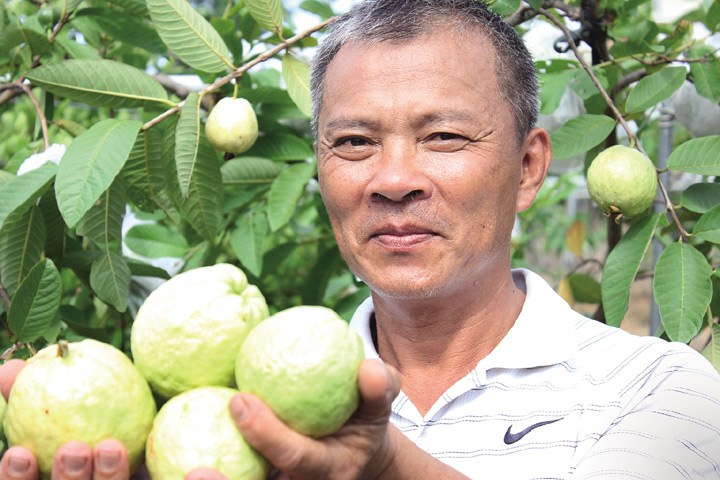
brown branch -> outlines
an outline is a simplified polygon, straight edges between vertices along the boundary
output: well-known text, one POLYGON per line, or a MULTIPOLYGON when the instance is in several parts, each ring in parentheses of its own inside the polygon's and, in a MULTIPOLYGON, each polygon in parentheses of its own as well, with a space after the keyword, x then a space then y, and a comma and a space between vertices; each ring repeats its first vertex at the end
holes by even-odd
MULTIPOLYGON (((269 59, 290 46, 318 31, 335 21, 337 17, 332 17, 278 44, 271 49, 259 55, 254 59, 240 67, 226 76, 219 79, 207 87, 204 88, 200 93, 201 98, 210 93, 218 89, 232 80, 241 76, 252 67, 269 59)), ((147 130, 169 116, 179 111, 184 103, 182 100, 175 106, 144 124, 141 130, 147 130)))
POLYGON ((611 91, 611 98, 615 98, 620 91, 631 84, 636 82, 645 77, 647 73, 645 69, 641 69, 630 73, 619 79, 613 87, 611 91))
MULTIPOLYGON (((642 154, 647 155, 644 150, 622 115, 617 108, 615 104, 597 78, 591 69, 582 57, 569 31, 561 21, 551 13, 545 9, 540 8, 540 12, 554 24, 562 30, 570 47, 573 51, 577 59, 590 77, 593 83, 605 100, 608 106, 617 120, 623 127, 629 139, 642 154)), ((669 196, 659 176, 659 172, 655 171, 658 175, 658 182, 665 200, 665 204, 680 232, 684 240, 689 243, 686 232, 678 218, 669 196)))
POLYGON ((3 363, 12 358, 15 353, 21 348, 22 344, 18 343, 15 343, 12 345, 7 349, 0 355, 0 359, 3 363))
MULTIPOLYGON (((528 4, 522 4, 515 12, 503 21, 507 24, 514 27, 537 16, 539 12, 533 9, 533 7, 528 4)), ((571 6, 559 0, 543 0, 542 8, 548 9, 553 8, 557 9, 565 13, 565 16, 574 20, 580 20, 580 8, 571 6)))
POLYGON ((34 95, 29 87, 23 83, 21 83, 20 86, 30 98, 36 109, 40 121, 44 142, 45 150, 49 149, 49 138, 48 133, 47 120, 37 99, 34 95))
MULTIPOLYGON (((184 100, 192 91, 191 89, 174 81, 167 75, 158 73, 153 76, 166 90, 184 100)), ((201 104, 208 112, 212 107, 212 98, 203 96, 201 104)))

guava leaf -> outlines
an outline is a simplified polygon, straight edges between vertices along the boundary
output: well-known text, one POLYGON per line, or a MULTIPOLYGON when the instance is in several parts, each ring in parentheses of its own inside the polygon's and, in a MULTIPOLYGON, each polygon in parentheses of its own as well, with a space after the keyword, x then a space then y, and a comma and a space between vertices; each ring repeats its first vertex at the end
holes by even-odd
POLYGON ((688 343, 698 332, 712 297, 712 283, 710 277, 713 271, 706 259, 699 251, 689 244, 674 243, 666 247, 656 263, 655 273, 653 281, 653 292, 660 311, 663 326, 670 340, 688 343))
POLYGON ((51 186, 42 196, 38 205, 42 213, 47 233, 44 249, 46 257, 54 258, 63 256, 65 252, 65 234, 67 229, 66 225, 58 208, 55 196, 54 187, 51 186))
POLYGON ((711 327, 711 338, 710 342, 707 346, 701 353, 708 359, 718 372, 720 372, 720 325, 714 322, 711 327))
POLYGON ((230 243, 236 255, 245 268, 253 275, 257 277, 261 275, 263 268, 264 243, 268 233, 268 223, 264 212, 260 211, 250 211, 248 215, 244 216, 238 223, 236 228, 230 234, 230 243))
POLYGON ((37 201, 40 196, 46 191, 54 179, 57 171, 57 167, 53 162, 49 162, 36 169, 19 176, 13 176, 12 179, 0 188, 0 231, 7 221, 11 221, 15 213, 21 214, 33 204, 37 201))
POLYGON ((109 3, 122 7, 122 8, 139 16, 145 17, 149 17, 149 12, 147 6, 143 0, 109 0, 109 3))
POLYGON ((509 15, 515 12, 520 6, 522 0, 495 0, 490 3, 489 7, 492 11, 500 15, 509 15))
POLYGON ((683 143, 673 150, 667 161, 668 168, 672 170, 703 175, 720 175, 720 157, 717 153, 720 149, 720 136, 716 135, 699 138, 689 140, 683 143))
POLYGON ((234 185, 255 184, 270 183, 275 179, 282 169, 282 165, 267 159, 256 157, 236 157, 225 162, 221 167, 222 178, 224 185, 234 185))
POLYGON ((188 252, 189 246, 185 237, 181 234, 163 225, 155 224, 140 224, 132 227, 127 233, 125 237, 125 244, 134 252, 148 258, 175 257, 184 257, 188 252))
POLYGON ((554 132, 551 136, 551 140, 553 152, 553 158, 560 159, 569 158, 587 151, 604 141, 615 127, 615 121, 610 117, 603 115, 599 115, 585 114, 570 120, 554 132))
MULTIPOLYGON (((692 62, 690 65, 690 72, 693 78, 693 82, 698 93, 702 96, 709 99, 715 103, 720 102, 720 67, 714 54, 706 58, 713 61, 701 62, 692 62)), ((716 49, 707 45, 701 45, 691 48, 689 58, 700 58, 706 54, 711 53, 716 49)))
POLYGON ((698 220, 693 229, 693 235, 702 238, 702 239, 716 244, 720 243, 720 204, 717 204, 702 215, 698 220))
POLYGON ((321 305, 331 277, 336 271, 341 258, 339 250, 336 246, 331 246, 318 255, 318 259, 305 280, 302 292, 302 303, 306 305, 321 305))
POLYGON ((89 239, 103 251, 120 251, 122 242, 122 225, 125 212, 125 192, 121 177, 117 177, 108 189, 103 193, 77 224, 76 233, 89 239))
POLYGON ((626 103, 626 110, 630 113, 643 111, 670 97, 673 93, 683 85, 687 74, 687 68, 680 66, 678 67, 667 67, 648 76, 641 79, 631 91, 628 95, 626 103))
POLYGON ((282 64, 282 74, 286 84, 289 95, 298 107, 306 116, 311 116, 310 72, 309 67, 299 59, 290 53, 286 53, 283 57, 282 64))
POLYGON ((694 212, 703 213, 720 203, 720 183, 695 183, 684 190, 681 197, 681 201, 682 207, 694 212))
POLYGON ((219 72, 229 68, 234 69, 228 48, 219 34, 205 18, 201 15, 185 0, 148 0, 147 4, 153 23, 164 43, 185 63, 191 67, 206 72, 219 72))
POLYGON ((581 220, 575 220, 568 228, 566 232, 566 245, 571 252, 578 257, 582 257, 582 250, 586 236, 586 231, 584 222, 581 220))
POLYGON ((596 280, 587 274, 577 273, 572 273, 567 277, 574 301, 582 303, 599 303, 601 299, 601 286, 596 280))
POLYGON ((163 210, 163 205, 160 199, 161 193, 164 187, 164 180, 161 157, 162 153, 162 134, 156 127, 139 133, 122 170, 122 175, 128 197, 137 207, 146 212, 152 212, 159 208, 163 210))
POLYGON ((132 276, 138 276, 162 278, 167 280, 171 278, 167 271, 162 268, 153 266, 137 260, 125 258, 125 260, 130 270, 132 276))
POLYGON ((167 55, 167 48, 158 34, 146 20, 134 13, 129 13, 121 11, 115 8, 111 9, 107 8, 88 8, 80 10, 77 14, 86 16, 94 22, 99 28, 103 32, 108 36, 129 45, 141 48, 151 53, 163 55, 167 55))
POLYGON ((616 327, 620 326, 629 305, 630 289, 642 261, 651 243, 656 228, 662 214, 651 214, 633 224, 609 254, 604 267, 601 282, 601 293, 603 307, 607 324, 616 327))
POLYGON ((283 20, 281 0, 246 0, 245 3, 251 16, 264 28, 277 34, 281 29, 283 20))
POLYGON ((158 102, 173 105, 167 98, 166 92, 162 85, 144 71, 123 63, 104 59, 71 59, 59 62, 45 64, 27 72, 25 76, 37 86, 58 96, 100 107, 117 108, 135 108, 158 102))
POLYGON ((308 12, 313 13, 317 15, 323 20, 325 20, 335 15, 335 14, 331 7, 328 3, 317 0, 305 0, 298 6, 302 9, 308 12))
POLYGON ((33 205, 23 215, 13 216, 14 220, 5 225, 0 232, 0 276, 3 286, 11 298, 21 281, 26 276, 33 266, 41 260, 47 232, 42 214, 38 206, 33 205))
POLYGON ((310 163, 298 163, 289 166, 282 171, 275 180, 272 185, 268 197, 268 214, 269 224, 272 231, 276 231, 286 224, 292 216, 298 201, 302 195, 306 184, 314 176, 315 170, 315 165, 310 163))
POLYGON ((110 251, 104 253, 92 263, 89 280, 92 289, 102 301, 112 306, 120 312, 124 312, 127 308, 129 292, 129 288, 131 277, 130 270, 123 257, 119 252, 110 251))
POLYGON ((10 24, 10 25, 5 24, 0 31, 0 54, 6 54, 16 46, 24 44, 31 51, 33 56, 44 53, 49 49, 50 44, 46 36, 31 29, 10 24))
POLYGON ((71 329, 75 332, 85 337, 108 343, 110 342, 110 335, 105 328, 90 325, 82 310, 70 305, 61 305, 59 311, 61 319, 71 329))
POLYGON ((20 284, 12 300, 8 314, 8 325, 16 342, 32 342, 42 336, 51 324, 60 306, 61 294, 61 281, 60 274, 51 259, 45 259, 36 264, 30 271, 20 284))
POLYGON ((133 146, 142 123, 134 120, 105 119, 97 123, 74 140, 67 149, 58 168, 55 187, 58 206, 68 226, 72 229, 108 188, 122 168, 133 146))
POLYGON ((182 107, 176 129, 176 139, 175 160, 178 176, 178 182, 180 186, 182 195, 187 198, 190 184, 198 158, 199 139, 203 128, 200 118, 200 95, 196 92, 191 92, 186 99, 182 107))
POLYGON ((306 142, 294 135, 279 133, 269 133, 271 134, 261 136, 249 150, 244 154, 250 156, 266 158, 278 161, 282 161, 305 160, 314 156, 313 150, 306 142))
POLYGON ((570 69, 563 71, 554 71, 538 74, 541 85, 540 97, 541 103, 541 114, 551 114, 557 109, 567 89, 569 83, 575 76, 578 70, 574 69, 570 69))

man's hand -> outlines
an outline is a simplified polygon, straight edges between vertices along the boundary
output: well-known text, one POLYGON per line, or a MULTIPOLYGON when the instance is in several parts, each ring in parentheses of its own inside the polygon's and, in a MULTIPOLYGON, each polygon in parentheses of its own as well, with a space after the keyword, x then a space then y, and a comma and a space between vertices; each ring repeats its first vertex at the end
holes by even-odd
MULTIPOLYGON (((93 450, 84 442, 72 441, 62 445, 56 454, 52 470, 52 480, 129 480, 129 464, 126 449, 120 441, 113 439, 102 440, 93 450)), ((38 466, 34 455, 27 448, 16 446, 7 450, 0 461, 0 480, 38 480, 38 466)), ((25 365, 24 361, 12 358, 0 367, 0 390, 7 401, 16 376, 25 365)))

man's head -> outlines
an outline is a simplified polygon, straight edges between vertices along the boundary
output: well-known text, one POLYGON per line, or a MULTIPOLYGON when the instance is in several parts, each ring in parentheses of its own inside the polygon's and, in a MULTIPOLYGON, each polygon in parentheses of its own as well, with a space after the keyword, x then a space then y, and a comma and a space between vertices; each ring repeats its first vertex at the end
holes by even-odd
POLYGON ((328 66, 342 47, 347 44, 358 43, 376 44, 382 42, 403 43, 425 34, 434 32, 455 31, 476 34, 480 32, 493 46, 496 59, 496 71, 503 100, 509 104, 513 112, 519 142, 535 124, 539 113, 538 84, 536 72, 532 58, 519 35, 496 14, 489 11, 482 2, 474 0, 366 0, 339 17, 330 27, 315 56, 312 67, 311 86, 313 109, 312 123, 314 131, 317 135, 318 117, 322 105, 324 81, 328 66))

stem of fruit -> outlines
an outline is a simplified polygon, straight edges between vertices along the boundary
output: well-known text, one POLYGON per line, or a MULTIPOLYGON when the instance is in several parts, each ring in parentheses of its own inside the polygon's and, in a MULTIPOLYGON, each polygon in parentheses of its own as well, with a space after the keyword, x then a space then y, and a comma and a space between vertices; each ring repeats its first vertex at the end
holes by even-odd
MULTIPOLYGON (((337 17, 332 17, 280 43, 271 49, 257 56, 257 57, 238 68, 229 74, 219 79, 204 89, 200 92, 201 96, 213 92, 232 80, 241 77, 247 70, 260 63, 266 61, 290 46, 318 31, 335 21, 337 17)), ((166 111, 144 124, 141 129, 142 131, 146 130, 179 111, 184 103, 184 99, 172 108, 166 111)))
MULTIPOLYGON (((617 120, 622 126, 626 133, 631 144, 646 157, 647 155, 637 138, 632 132, 629 126, 620 112, 587 63, 585 62, 574 41, 571 34, 560 19, 544 8, 542 8, 538 11, 542 14, 562 31, 576 58, 590 77, 593 83, 605 100, 607 105, 611 109, 617 120)), ((683 239, 688 243, 687 233, 679 220, 670 200, 668 193, 659 176, 658 177, 658 183, 664 198, 666 207, 670 213, 683 239)))
POLYGON ((67 357, 69 353, 69 345, 67 341, 68 340, 59 340, 57 344, 57 355, 58 357, 67 358, 67 357))

